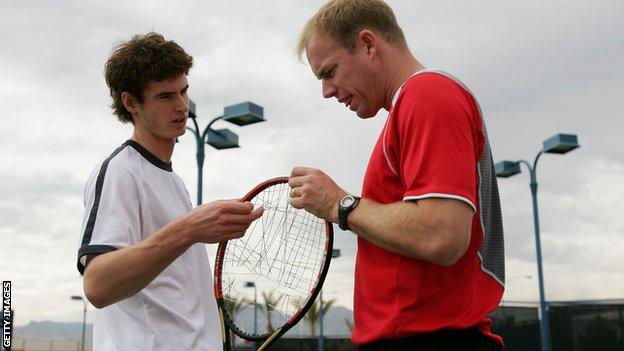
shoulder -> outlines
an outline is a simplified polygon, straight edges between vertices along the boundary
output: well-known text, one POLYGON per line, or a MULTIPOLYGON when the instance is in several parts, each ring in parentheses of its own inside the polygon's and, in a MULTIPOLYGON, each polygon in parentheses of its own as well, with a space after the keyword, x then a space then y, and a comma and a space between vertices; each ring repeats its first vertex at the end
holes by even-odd
POLYGON ((93 170, 89 179, 89 182, 93 182, 100 183, 104 182, 109 183, 128 182, 137 175, 140 169, 140 163, 135 154, 125 142, 105 158, 99 162, 93 170))
POLYGON ((477 120, 480 115, 479 109, 476 100, 468 89, 457 79, 450 75, 443 72, 435 71, 428 71, 414 76, 406 82, 397 101, 396 107, 398 114, 406 118, 416 115, 425 118, 428 116, 442 121, 449 122, 458 118, 465 118, 477 120))
POLYGON ((119 173, 133 173, 139 170, 142 164, 140 154, 137 152, 126 142, 114 150, 101 164, 107 171, 119 173))
POLYGON ((402 93, 403 100, 411 101, 412 100, 423 100, 431 102, 457 97, 466 97, 467 91, 457 80, 448 75, 441 72, 431 71, 418 74, 408 80, 405 84, 402 93))

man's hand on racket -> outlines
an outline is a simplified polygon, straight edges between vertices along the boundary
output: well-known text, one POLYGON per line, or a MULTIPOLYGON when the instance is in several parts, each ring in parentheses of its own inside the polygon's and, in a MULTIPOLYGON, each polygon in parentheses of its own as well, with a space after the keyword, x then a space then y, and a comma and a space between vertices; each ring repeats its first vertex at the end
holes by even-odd
POLYGON ((194 242, 212 243, 216 243, 242 237, 252 222, 260 217, 264 210, 261 208, 254 210, 254 206, 249 202, 242 202, 235 200, 219 200, 196 207, 181 218, 188 233, 192 237, 194 242))
POLYGON ((330 222, 338 223, 338 208, 340 199, 348 193, 337 185, 330 177, 323 172, 317 169, 304 167, 294 167, 291 172, 289 181, 289 185, 291 189, 291 197, 290 204, 295 208, 302 208, 316 216, 330 222))

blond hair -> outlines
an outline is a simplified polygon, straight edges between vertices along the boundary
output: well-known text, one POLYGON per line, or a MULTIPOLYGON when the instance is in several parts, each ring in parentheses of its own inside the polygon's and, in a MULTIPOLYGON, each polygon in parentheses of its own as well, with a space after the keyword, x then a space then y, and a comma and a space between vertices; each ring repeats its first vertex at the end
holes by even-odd
POLYGON ((300 35, 296 50, 296 54, 300 60, 313 34, 318 32, 329 36, 337 40, 349 52, 353 54, 357 35, 361 30, 368 29, 380 34, 389 43, 405 49, 407 45, 402 31, 391 8, 381 0, 331 0, 324 4, 319 10, 307 23, 300 35))

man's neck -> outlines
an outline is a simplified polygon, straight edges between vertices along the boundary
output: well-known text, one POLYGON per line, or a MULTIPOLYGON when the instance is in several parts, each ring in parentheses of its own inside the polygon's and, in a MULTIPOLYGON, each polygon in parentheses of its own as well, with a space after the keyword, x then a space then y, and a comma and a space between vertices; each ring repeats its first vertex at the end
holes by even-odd
POLYGON ((152 134, 148 133, 143 133, 139 131, 135 128, 134 132, 131 138, 142 146, 155 156, 162 161, 166 163, 171 163, 171 158, 173 151, 175 143, 175 139, 171 140, 158 138, 152 134))
POLYGON ((401 50, 398 55, 391 55, 391 62, 388 63, 388 67, 394 67, 388 77, 384 107, 388 112, 392 106, 392 101, 395 93, 401 86, 407 80, 418 71, 425 69, 425 67, 418 62, 408 50, 401 50))

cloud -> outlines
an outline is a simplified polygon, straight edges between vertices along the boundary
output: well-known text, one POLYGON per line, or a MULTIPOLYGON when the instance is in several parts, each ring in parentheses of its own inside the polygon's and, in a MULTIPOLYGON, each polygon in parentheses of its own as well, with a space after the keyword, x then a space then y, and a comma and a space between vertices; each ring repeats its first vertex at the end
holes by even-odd
MULTIPOLYGON (((81 293, 81 283, 74 266, 82 214, 82 187, 93 167, 131 135, 131 126, 119 124, 111 114, 102 69, 114 43, 127 39, 131 34, 156 30, 177 41, 193 55, 196 62, 189 79, 201 126, 220 114, 225 105, 250 100, 264 106, 267 122, 242 128, 219 121, 215 128, 230 128, 240 136, 241 149, 217 151, 207 146, 204 173, 204 201, 241 196, 265 178, 288 174, 294 165, 321 168, 351 193, 359 193, 368 158, 387 114, 383 112, 375 119, 361 121, 339 104, 321 98, 320 85, 307 67, 292 56, 298 33, 308 19, 324 1, 301 1, 187 1, 183 6, 162 2, 9 2, 0 15, 0 31, 7 34, 0 55, 0 106, 3 113, 0 131, 0 178, 0 245, 5 259, 1 278, 13 280, 17 324, 26 324, 30 319, 80 320, 80 308, 68 296, 81 293)), ((469 84, 483 108, 495 159, 532 159, 545 139, 558 132, 578 133, 582 148, 564 156, 543 155, 538 168, 539 200, 547 297, 561 299, 617 297, 617 291, 624 291, 621 254, 623 223, 616 214, 622 211, 624 164, 621 86, 624 69, 620 63, 624 48, 623 2, 612 0, 598 2, 528 1, 513 3, 488 0, 468 3, 389 0, 416 56, 428 67, 445 69, 469 84)), ((525 168, 522 175, 499 181, 504 215, 508 278, 506 299, 537 300, 537 278, 529 181, 525 168)), ((336 230, 336 244, 344 255, 333 261, 325 292, 341 305, 351 307, 356 240, 352 234, 336 230)), ((173 157, 174 170, 184 179, 195 201, 197 175, 194 139, 188 135, 181 137, 173 157)))

